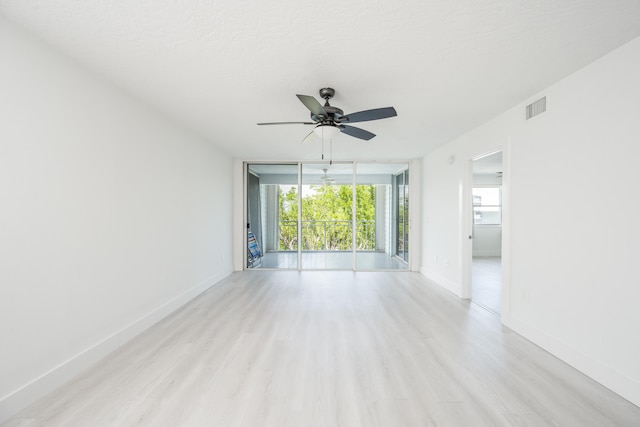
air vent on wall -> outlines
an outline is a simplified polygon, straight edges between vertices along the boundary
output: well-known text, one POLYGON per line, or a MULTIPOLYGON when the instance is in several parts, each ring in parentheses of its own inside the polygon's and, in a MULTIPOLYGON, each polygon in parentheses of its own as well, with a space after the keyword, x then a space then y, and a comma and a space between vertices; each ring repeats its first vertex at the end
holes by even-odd
POLYGON ((544 97, 530 104, 525 107, 526 115, 525 119, 527 120, 546 111, 546 97, 544 97))

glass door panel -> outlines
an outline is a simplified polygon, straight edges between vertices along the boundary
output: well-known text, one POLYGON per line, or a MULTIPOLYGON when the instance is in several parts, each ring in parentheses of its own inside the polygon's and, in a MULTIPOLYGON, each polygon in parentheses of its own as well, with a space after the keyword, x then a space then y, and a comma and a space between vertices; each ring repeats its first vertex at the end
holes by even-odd
POLYGON ((403 238, 404 242, 403 253, 402 257, 406 263, 408 262, 409 252, 409 175, 408 170, 405 170, 403 174, 404 180, 404 185, 403 194, 404 198, 403 207, 403 214, 404 234, 403 238))
POLYGON ((357 163, 356 171, 356 270, 384 270, 407 269, 407 265, 396 257, 396 246, 394 238, 395 217, 394 212, 394 178, 398 172, 406 169, 408 165, 404 163, 377 163, 373 164, 363 163, 357 163))
POLYGON ((259 268, 288 269, 298 269, 298 164, 248 164, 247 169, 247 245, 246 268, 251 269, 259 268))
POLYGON ((395 226, 394 235, 395 239, 395 252, 396 256, 408 263, 409 251, 409 198, 408 175, 407 169, 397 174, 393 177, 394 185, 393 191, 395 226))
POLYGON ((313 164, 304 163, 302 167, 301 212, 301 267, 306 270, 323 269, 339 270, 344 269, 353 270, 353 237, 352 226, 353 198, 352 194, 353 168, 352 163, 334 163, 330 165, 325 163, 313 164))

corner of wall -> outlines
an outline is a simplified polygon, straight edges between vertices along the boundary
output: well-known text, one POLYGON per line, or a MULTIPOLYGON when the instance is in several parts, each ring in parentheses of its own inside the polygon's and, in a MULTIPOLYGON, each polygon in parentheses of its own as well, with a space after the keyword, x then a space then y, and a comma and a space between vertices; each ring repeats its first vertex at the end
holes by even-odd
POLYGON ((244 267, 245 254, 243 247, 246 241, 245 233, 246 231, 245 224, 244 199, 245 201, 244 184, 244 162, 240 159, 234 157, 233 162, 233 230, 232 234, 233 246, 233 267, 234 271, 242 271, 244 267))
POLYGON ((593 359, 586 354, 570 346, 566 343, 523 321, 511 315, 507 318, 503 318, 502 323, 509 328, 547 351, 581 372, 638 406, 640 406, 640 383, 601 362, 593 359))
POLYGON ((460 298, 461 296, 461 285, 431 270, 421 267, 420 272, 425 277, 429 280, 453 293, 455 295, 460 298))

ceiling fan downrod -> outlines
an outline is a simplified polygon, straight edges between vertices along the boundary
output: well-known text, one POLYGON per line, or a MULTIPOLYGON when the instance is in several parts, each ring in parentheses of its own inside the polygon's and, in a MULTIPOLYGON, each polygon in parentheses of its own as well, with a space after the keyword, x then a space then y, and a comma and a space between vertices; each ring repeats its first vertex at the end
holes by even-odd
POLYGON ((320 93, 321 98, 325 99, 325 100, 328 105, 328 100, 332 98, 335 94, 335 90, 332 88, 323 88, 319 90, 319 95, 320 93))

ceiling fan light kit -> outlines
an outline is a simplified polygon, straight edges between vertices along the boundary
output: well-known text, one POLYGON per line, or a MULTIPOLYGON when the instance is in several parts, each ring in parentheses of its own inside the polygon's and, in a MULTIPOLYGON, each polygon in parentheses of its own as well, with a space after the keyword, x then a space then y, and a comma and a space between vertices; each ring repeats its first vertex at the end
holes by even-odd
MULTIPOLYGON (((345 115, 342 109, 330 105, 329 101, 335 94, 334 88, 323 88, 318 92, 325 101, 324 107, 312 96, 297 94, 298 98, 310 112, 311 122, 281 122, 259 123, 257 125, 271 125, 292 124, 315 125, 313 132, 324 140, 332 138, 340 132, 356 138, 368 141, 377 135, 363 129, 345 124, 350 123, 377 120, 397 116, 396 110, 392 107, 380 108, 362 111, 345 115)), ((302 141, 307 143, 309 135, 302 141)))
POLYGON ((332 139, 340 133, 340 129, 337 126, 328 124, 319 124, 314 129, 314 133, 322 139, 332 139))

